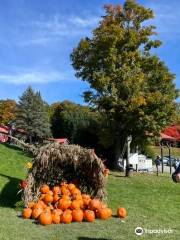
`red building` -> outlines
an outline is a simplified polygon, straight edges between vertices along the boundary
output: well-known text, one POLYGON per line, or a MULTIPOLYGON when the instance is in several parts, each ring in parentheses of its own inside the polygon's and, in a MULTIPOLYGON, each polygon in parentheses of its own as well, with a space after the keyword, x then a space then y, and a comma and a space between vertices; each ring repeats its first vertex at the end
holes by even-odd
POLYGON ((5 126, 0 126, 0 143, 3 142, 7 142, 8 140, 8 136, 7 135, 9 132, 9 128, 5 126))

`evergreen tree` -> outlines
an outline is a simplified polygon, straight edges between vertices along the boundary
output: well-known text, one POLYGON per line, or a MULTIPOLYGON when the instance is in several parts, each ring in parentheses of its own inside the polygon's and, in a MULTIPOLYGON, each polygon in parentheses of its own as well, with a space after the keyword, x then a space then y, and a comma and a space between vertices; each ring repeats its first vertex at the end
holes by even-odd
POLYGON ((31 87, 28 87, 27 89, 20 98, 16 120, 16 126, 25 130, 28 137, 30 143, 33 141, 39 141, 39 140, 50 136, 50 127, 47 110, 47 104, 43 101, 41 97, 40 92, 35 93, 31 87))

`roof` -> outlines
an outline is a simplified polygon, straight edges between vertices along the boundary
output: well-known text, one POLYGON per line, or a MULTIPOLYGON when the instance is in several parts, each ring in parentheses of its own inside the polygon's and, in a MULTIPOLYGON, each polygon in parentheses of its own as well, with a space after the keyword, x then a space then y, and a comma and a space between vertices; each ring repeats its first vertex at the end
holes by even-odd
POLYGON ((68 139, 66 138, 57 138, 59 139, 55 138, 50 138, 47 140, 51 141, 61 143, 59 144, 69 143, 68 139))
POLYGON ((171 136, 164 134, 165 133, 160 133, 161 138, 165 140, 171 140, 176 141, 177 139, 171 136))
POLYGON ((180 126, 178 125, 172 125, 168 127, 163 130, 162 133, 163 134, 169 137, 167 138, 169 139, 173 139, 174 137, 174 140, 178 140, 176 141, 180 140, 180 126))
POLYGON ((0 126, 0 133, 3 133, 8 134, 9 132, 9 128, 4 126, 0 126))

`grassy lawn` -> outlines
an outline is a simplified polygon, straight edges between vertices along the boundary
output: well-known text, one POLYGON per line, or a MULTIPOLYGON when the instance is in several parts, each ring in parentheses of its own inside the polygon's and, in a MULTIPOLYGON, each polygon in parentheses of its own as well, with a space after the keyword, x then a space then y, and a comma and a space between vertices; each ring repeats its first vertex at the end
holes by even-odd
POLYGON ((108 203, 115 215, 118 206, 124 206, 128 212, 128 217, 123 221, 114 217, 106 221, 96 220, 96 223, 73 223, 69 225, 59 224, 61 225, 53 225, 45 227, 36 224, 30 220, 24 220, 16 216, 17 212, 14 206, 18 199, 16 194, 18 190, 18 184, 19 180, 25 178, 26 172, 24 166, 31 158, 19 150, 10 148, 4 145, 0 145, 0 219, 0 240, 7 240, 89 240, 117 240, 126 239, 130 240, 139 239, 164 239, 175 240, 179 239, 180 233, 180 184, 173 183, 169 174, 157 176, 153 174, 137 174, 132 178, 125 178, 119 173, 115 172, 111 172, 107 185, 108 195, 108 203), (145 234, 140 237, 135 235, 134 230, 137 226, 148 229, 172 229, 172 234, 145 234))

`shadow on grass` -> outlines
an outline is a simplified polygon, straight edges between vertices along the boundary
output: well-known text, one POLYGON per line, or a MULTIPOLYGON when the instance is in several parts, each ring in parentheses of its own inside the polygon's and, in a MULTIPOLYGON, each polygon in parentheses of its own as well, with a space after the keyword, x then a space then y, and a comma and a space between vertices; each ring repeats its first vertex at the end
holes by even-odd
POLYGON ((126 173, 121 173, 121 175, 118 175, 116 171, 116 173, 111 172, 113 173, 109 173, 110 176, 117 177, 126 177, 125 174, 126 173))
POLYGON ((78 237, 78 240, 110 240, 112 239, 102 238, 96 238, 92 237, 94 238, 88 237, 78 237))
POLYGON ((0 173, 0 177, 2 177, 8 179, 8 181, 3 188, 0 194, 0 206, 3 207, 14 208, 16 203, 21 200, 21 197, 19 193, 17 196, 17 194, 19 190, 19 185, 20 179, 8 176, 0 173))

